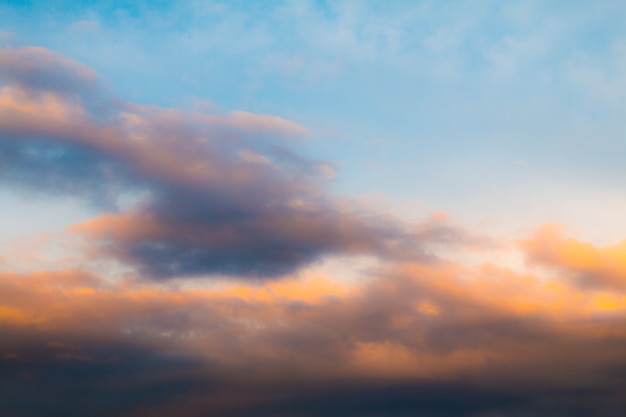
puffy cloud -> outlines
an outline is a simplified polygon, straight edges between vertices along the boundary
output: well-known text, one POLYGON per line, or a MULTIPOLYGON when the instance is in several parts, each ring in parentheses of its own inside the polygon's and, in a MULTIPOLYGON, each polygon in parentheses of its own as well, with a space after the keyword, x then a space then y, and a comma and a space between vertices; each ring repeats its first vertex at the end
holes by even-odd
POLYGON ((350 207, 325 192, 324 185, 328 178, 329 164, 305 158, 295 151, 294 139, 308 134, 306 129, 282 118, 239 112, 223 115, 192 112, 138 105, 106 97, 102 91, 91 87, 95 75, 81 65, 43 49, 4 50, 0 63, 6 84, 0 91, 0 174, 5 180, 40 191, 80 195, 111 212, 72 229, 100 243, 102 252, 136 266, 144 276, 156 278, 217 274, 244 277, 272 277, 289 273, 328 254, 366 254, 427 258, 427 254, 416 245, 417 237, 397 221, 350 207), (137 203, 130 207, 122 207, 124 198, 137 203), (21 79, 22 68, 29 68, 29 76, 21 79))

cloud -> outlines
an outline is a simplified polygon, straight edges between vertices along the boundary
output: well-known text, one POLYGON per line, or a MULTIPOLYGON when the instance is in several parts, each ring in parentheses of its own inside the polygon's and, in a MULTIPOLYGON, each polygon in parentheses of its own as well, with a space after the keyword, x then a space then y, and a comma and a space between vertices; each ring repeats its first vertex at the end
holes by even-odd
POLYGON ((228 114, 210 114, 132 104, 108 97, 95 87, 98 81, 92 71, 75 62, 40 48, 3 51, 0 67, 7 83, 0 91, 0 159, 3 164, 0 174, 7 182, 42 192, 78 195, 110 212, 71 229, 98 243, 103 254, 115 257, 136 266, 144 276, 156 278, 217 274, 259 278, 281 276, 328 255, 347 254, 429 257, 417 247, 415 236, 400 223, 384 216, 349 207, 323 189, 332 169, 328 163, 305 158, 296 151, 294 139, 308 135, 307 129, 275 116, 257 115, 241 111, 228 114), (120 200, 128 196, 137 204, 124 211, 120 200))
POLYGON ((113 283, 87 272, 67 271, 0 275, 0 326, 4 336, 0 342, 0 383, 12 393, 4 410, 29 409, 30 415, 47 413, 42 404, 53 404, 55 412, 76 416, 96 408, 100 415, 165 415, 200 416, 209 409, 228 416, 269 415, 390 415, 404 415, 465 416, 525 413, 536 415, 588 415, 590 410, 617 417, 625 400, 620 394, 626 386, 623 349, 626 344, 625 297, 617 298, 620 308, 609 315, 597 302, 598 292, 585 291, 556 280, 548 281, 488 265, 470 269, 451 263, 444 265, 398 264, 375 273, 358 286, 311 273, 299 280, 292 279, 260 285, 250 284, 227 285, 213 289, 171 289, 129 281, 113 283), (74 399, 68 392, 79 392, 85 400, 74 399), (454 406, 449 404, 449 395, 457 395, 454 406), (55 400, 47 394, 57 392, 55 400))
MULTIPOLYGON (((410 227, 393 218, 328 194, 325 187, 332 169, 327 162, 308 159, 297 152, 298 138, 309 134, 307 129, 277 117, 238 112, 227 114, 192 112, 134 104, 104 95, 97 82, 64 84, 56 74, 44 74, 45 83, 7 75, 0 91, 0 177, 20 189, 79 196, 103 211, 99 216, 70 227, 69 231, 86 239, 99 257, 116 259, 136 269, 137 280, 111 280, 91 272, 72 270, 32 273, 0 272, 0 388, 9 395, 2 408, 30 415, 201 416, 208 410, 227 416, 346 415, 395 415, 472 416, 523 413, 535 415, 620 415, 626 381, 623 355, 626 338, 623 245, 602 249, 564 237, 555 228, 542 228, 519 245, 531 264, 547 265, 553 270, 547 279, 489 264, 471 267, 437 256, 456 248, 494 248, 496 242, 453 225, 441 213, 410 227), (299 269, 326 256, 374 255, 386 261, 354 285, 299 269), (224 274, 240 280, 209 289, 174 289, 161 284, 164 279, 224 274), (249 278, 284 277, 279 281, 254 281, 249 278)), ((42 65, 39 51, 3 61, 3 74, 18 74, 18 68, 42 65)), ((66 77, 80 79, 81 65, 43 52, 66 77)))
POLYGON ((17 49, 10 48, 6 49, 0 49, 0 81, 19 86, 23 89, 30 91, 51 91, 69 93, 77 93, 83 90, 92 90, 96 88, 97 78, 95 71, 88 67, 47 49, 39 47, 25 47, 17 49))
MULTIPOLYGON (((100 212, 68 229, 97 259, 123 262, 94 268, 27 273, 5 271, 27 264, 29 271, 44 264, 35 250, 45 243, 14 246, 0 255, 0 407, 8 416, 622 416, 626 408, 626 288, 623 243, 601 248, 546 226, 509 251, 507 243, 453 225, 441 214, 411 226, 381 212, 329 194, 333 164, 305 157, 300 139, 312 135, 306 127, 272 115, 235 111, 223 114, 216 106, 192 112, 128 102, 110 94, 94 70, 42 47, 0 51, 0 182, 26 192, 75 196, 100 212), (315 262, 331 256, 333 265, 322 264, 327 276, 315 272, 315 262), (211 275, 212 282, 166 280, 211 275)), ((362 135, 401 138, 404 130, 412 145, 390 142, 385 151, 402 181, 427 174, 419 184, 423 198, 433 178, 453 178, 436 195, 467 196, 460 183, 485 183, 472 177, 468 166, 481 166, 473 175, 488 176, 489 157, 474 165, 468 148, 498 153, 497 161, 532 160, 535 168, 556 172, 563 163, 575 161, 577 175, 594 159, 585 151, 583 165, 569 155, 589 142, 598 152, 619 148, 620 44, 608 40, 621 35, 618 17, 623 10, 544 8, 530 2, 503 9, 482 1, 459 6, 399 2, 391 7, 352 2, 292 2, 272 5, 197 2, 148 9, 92 5, 69 15, 45 9, 44 1, 26 17, 7 8, 5 21, 16 30, 90 59, 124 84, 125 94, 168 101, 167 94, 223 94, 224 103, 251 103, 254 109, 289 103, 291 113, 305 102, 309 114, 357 122, 362 135), (595 94, 571 100, 577 83, 595 94), (534 146, 541 157, 514 145, 534 146), (94 33, 89 22, 107 23, 94 33)), ((41 255, 61 256, 63 266, 92 265, 83 252, 58 247, 66 235, 45 240, 46 248, 41 255)), ((480 224, 493 226, 496 205, 482 201, 480 224)), ((343 145, 358 166, 358 140, 343 145)), ((533 211, 532 198, 515 198, 526 215, 533 211)), ((55 215, 40 199, 37 215, 55 215)), ((381 171, 361 183, 385 182, 381 171)), ((538 210, 558 211, 558 204, 540 203, 538 210)), ((513 197, 516 185, 497 175, 513 197)), ((455 206, 468 215, 472 201, 455 206)))
POLYGON ((612 290, 622 292, 626 290, 626 240, 614 245, 602 248, 598 248, 591 244, 563 236, 563 227, 557 224, 549 224, 538 228, 530 239, 520 241, 529 262, 559 270, 572 281, 583 288, 612 290))

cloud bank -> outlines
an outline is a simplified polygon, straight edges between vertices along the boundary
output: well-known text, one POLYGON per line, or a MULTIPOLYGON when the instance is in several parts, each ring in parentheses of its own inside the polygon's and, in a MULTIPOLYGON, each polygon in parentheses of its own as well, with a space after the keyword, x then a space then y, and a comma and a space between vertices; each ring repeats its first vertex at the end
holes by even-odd
POLYGON ((76 415, 96 409, 96 415, 205 415, 206 410, 228 416, 269 415, 431 415, 435 416, 522 415, 618 416, 623 411, 626 368, 623 349, 626 344, 626 293, 591 291, 556 280, 547 281, 491 265, 469 268, 450 263, 446 266, 409 263, 392 266, 370 276, 367 284, 347 285, 328 276, 312 275, 264 285, 238 284, 211 290, 170 290, 159 286, 122 282, 114 283, 89 273, 74 270, 25 274, 0 274, 0 321, 3 331, 0 354, 7 409, 25 409, 31 413, 76 415), (38 400, 26 405, 21 404, 26 386, 38 400), (90 399, 86 404, 73 398, 80 393, 90 399))

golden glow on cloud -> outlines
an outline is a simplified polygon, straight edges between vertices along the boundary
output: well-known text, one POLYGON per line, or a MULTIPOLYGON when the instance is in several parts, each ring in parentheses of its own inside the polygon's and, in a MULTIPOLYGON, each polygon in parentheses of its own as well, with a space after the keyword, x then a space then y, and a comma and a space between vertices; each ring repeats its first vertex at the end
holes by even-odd
POLYGON ((569 275, 571 279, 591 288, 616 288, 623 291, 626 287, 626 240, 612 246, 602 248, 598 248, 589 243, 581 242, 573 238, 566 238, 561 234, 562 226, 553 224, 540 227, 531 238, 522 242, 524 249, 528 254, 530 261, 547 266, 559 268, 563 274, 569 275))
POLYGON ((93 274, 79 271, 0 275, 0 324, 36 332, 49 331, 88 334, 95 328, 112 338, 135 337, 160 345, 166 341, 174 349, 196 357, 205 357, 234 369, 271 365, 279 370, 283 362, 293 369, 315 369, 315 375, 325 374, 330 378, 352 375, 386 378, 446 378, 495 366, 499 369, 517 368, 532 358, 542 361, 558 356, 565 339, 571 338, 597 344, 609 337, 625 338, 626 294, 620 291, 590 290, 558 277, 548 280, 487 264, 475 269, 449 263, 432 265, 404 264, 379 269, 378 274, 359 284, 346 284, 335 278, 308 273, 304 276, 264 283, 224 283, 215 288, 169 289, 158 284, 129 281, 110 282, 93 274), (553 342, 537 344, 526 332, 544 332, 553 342), (603 316, 603 324, 593 324, 603 316), (509 323, 502 329, 498 322, 509 323))

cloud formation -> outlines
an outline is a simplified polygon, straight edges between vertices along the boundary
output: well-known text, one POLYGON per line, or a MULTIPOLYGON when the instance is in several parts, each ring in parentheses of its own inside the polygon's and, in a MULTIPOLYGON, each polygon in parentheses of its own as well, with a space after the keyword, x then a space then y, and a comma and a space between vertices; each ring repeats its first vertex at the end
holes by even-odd
POLYGON ((426 257, 416 244, 415 236, 397 221, 348 206, 325 192, 324 186, 332 169, 328 163, 308 159, 296 153, 294 141, 308 133, 305 128, 277 117, 238 112, 227 114, 208 114, 132 104, 108 97, 99 89, 93 72, 72 61, 40 48, 3 50, 0 61, 0 78, 4 83, 0 93, 0 154, 2 178, 21 186, 52 193, 68 193, 85 198, 110 212, 71 229, 100 244, 100 252, 136 266, 145 277, 166 278, 216 274, 263 278, 287 274, 326 255, 355 254, 426 257))
POLYGON ((422 415, 461 416, 520 413, 585 416, 595 409, 607 416, 618 416, 623 407, 626 376, 623 349, 626 344, 626 293, 612 293, 614 305, 606 304, 606 293, 578 288, 556 280, 548 281, 489 265, 469 269, 452 263, 444 265, 399 264, 370 276, 367 284, 344 284, 330 277, 310 274, 299 280, 290 280, 263 285, 240 284, 214 289, 173 290, 129 281, 113 283, 87 272, 67 271, 25 274, 0 273, 0 325, 3 331, 0 354, 4 383, 16 396, 6 404, 13 410, 22 401, 19 386, 37 386, 42 400, 49 384, 59 378, 80 389, 91 401, 87 406, 61 397, 53 401, 58 412, 88 410, 125 387, 124 395, 108 403, 100 415, 164 415, 200 416, 209 409, 231 416, 266 415, 376 415, 422 415), (449 405, 444 398, 457 392, 459 404, 449 405), (157 399, 154 394, 163 390, 167 395, 157 399))
POLYGON ((528 263, 521 271, 483 261, 470 267, 454 257, 456 248, 493 249, 494 242, 450 225, 442 214, 413 226, 332 195, 326 189, 333 165, 304 157, 298 150, 298 141, 310 134, 306 128, 278 117, 239 112, 227 114, 184 111, 130 103, 108 95, 93 71, 41 47, 0 51, 0 179, 22 190, 78 196, 101 210, 98 216, 69 228, 69 232, 82 237, 101 259, 112 258, 136 269, 128 277, 112 279, 106 273, 73 269, 22 273, 0 270, 0 407, 12 415, 133 417, 162 416, 200 417, 209 413, 222 416, 468 416, 622 416, 626 397, 626 273, 623 244, 602 249, 567 237, 550 225, 541 228, 514 249, 528 263), (301 268, 327 256, 340 256, 348 264, 352 255, 368 255, 384 260, 349 283, 340 276, 301 268), (164 280, 208 275, 231 276, 239 280, 178 289, 164 280))

